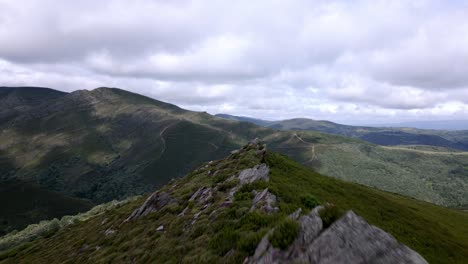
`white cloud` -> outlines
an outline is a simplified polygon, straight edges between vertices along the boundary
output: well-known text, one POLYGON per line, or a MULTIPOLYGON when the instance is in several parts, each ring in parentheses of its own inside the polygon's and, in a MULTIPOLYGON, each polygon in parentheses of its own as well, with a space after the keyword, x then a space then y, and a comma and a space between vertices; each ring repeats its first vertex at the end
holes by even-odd
POLYGON ((0 0, 0 85, 27 85, 46 86, 67 91, 102 86, 119 87, 178 104, 190 109, 247 115, 272 119, 298 117, 339 120, 375 120, 390 118, 395 120, 441 118, 466 119, 468 100, 468 1, 409 1, 366 0, 356 1, 295 0, 287 1, 273 0, 224 2, 196 0, 178 0, 174 1, 154 0, 132 1, 114 0, 69 2, 49 0, 0 0))

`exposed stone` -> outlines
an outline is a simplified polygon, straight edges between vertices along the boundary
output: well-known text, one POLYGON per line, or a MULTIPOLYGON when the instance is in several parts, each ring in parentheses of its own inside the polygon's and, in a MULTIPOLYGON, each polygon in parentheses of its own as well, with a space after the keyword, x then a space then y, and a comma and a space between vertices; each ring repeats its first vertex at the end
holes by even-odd
POLYGON ((187 206, 182 212, 178 214, 178 217, 181 217, 185 215, 189 208, 187 206))
POLYGON ((268 177, 269 171, 269 167, 265 164, 260 164, 253 167, 253 168, 242 170, 237 177, 240 181, 241 185, 254 182, 255 181, 260 180, 269 181, 269 175, 268 177))
POLYGON ((258 164, 260 165, 256 165, 252 168, 246 169, 241 171, 239 174, 230 177, 225 181, 231 181, 235 179, 239 179, 239 184, 229 190, 226 200, 232 203, 234 199, 234 194, 239 190, 242 185, 254 182, 255 181, 260 180, 269 181, 269 167, 265 164, 258 164))
POLYGON ((169 204, 176 202, 176 200, 170 197, 169 193, 156 191, 151 195, 149 196, 142 206, 133 211, 132 214, 123 222, 126 222, 137 219, 150 213, 156 211, 160 210, 160 209, 169 204))
POLYGON ((399 242, 389 234, 378 228, 367 223, 364 219, 349 211, 343 216, 335 222, 328 229, 323 229, 322 221, 318 213, 321 207, 316 207, 310 214, 301 217, 299 221, 300 227, 298 236, 295 241, 291 244, 287 250, 281 250, 273 247, 268 240, 268 236, 272 233, 272 230, 264 237, 258 245, 253 256, 247 259, 244 263, 363 263, 427 263, 419 254, 399 242))
POLYGON ((164 225, 160 225, 156 230, 157 231, 163 231, 164 229, 164 225))
POLYGON ((258 192, 254 190, 253 193, 255 196, 253 200, 251 209, 249 210, 252 211, 258 209, 264 212, 268 213, 272 213, 276 212, 280 209, 274 205, 276 205, 276 196, 268 191, 268 187, 262 191, 258 192))
POLYGON ((248 143, 251 145, 258 145, 260 141, 259 138, 256 138, 252 140, 248 143))
POLYGON ((293 220, 297 220, 299 217, 302 211, 302 208, 298 208, 298 209, 289 215, 288 217, 293 220))
POLYGON ((190 201, 195 201, 199 203, 205 204, 213 197, 212 188, 208 187, 201 187, 193 194, 189 200, 190 201))
POLYGON ((112 229, 108 228, 110 229, 108 229, 103 233, 107 236, 114 234, 116 231, 112 229))
POLYGON ((240 150, 235 150, 231 151, 231 153, 232 155, 236 154, 240 152, 240 150))

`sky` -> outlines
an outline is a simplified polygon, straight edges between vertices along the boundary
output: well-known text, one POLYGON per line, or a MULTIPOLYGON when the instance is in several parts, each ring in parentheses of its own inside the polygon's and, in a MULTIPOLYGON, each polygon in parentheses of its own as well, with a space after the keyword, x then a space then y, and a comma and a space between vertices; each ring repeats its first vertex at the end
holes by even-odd
POLYGON ((351 124, 372 124, 422 120, 455 120, 468 119, 468 0, 445 1, 405 0, 384 1, 248 0, 225 1, 147 0, 135 1, 115 0, 69 1, 37 0, 0 0, 0 86, 42 86, 64 91, 102 87, 116 87, 138 93, 192 110, 241 115, 272 120, 299 117, 322 119, 351 124))

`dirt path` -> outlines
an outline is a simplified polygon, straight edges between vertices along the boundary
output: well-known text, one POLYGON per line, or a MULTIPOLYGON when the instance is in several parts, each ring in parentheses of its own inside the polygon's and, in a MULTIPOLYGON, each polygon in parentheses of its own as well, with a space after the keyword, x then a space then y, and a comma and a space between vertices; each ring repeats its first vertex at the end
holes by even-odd
POLYGON ((216 150, 220 148, 215 144, 210 142, 207 143, 209 144, 215 148, 216 150))
POLYGON ((170 124, 172 125, 169 125, 163 128, 163 130, 159 133, 162 143, 162 149, 161 151, 160 156, 161 158, 164 153, 165 153, 166 149, 166 140, 165 140, 163 135, 166 130, 174 124, 170 124))
POLYGON ((318 160, 318 156, 317 158, 315 151, 315 146, 314 144, 303 140, 300 136, 295 133, 294 134, 293 136, 297 138, 300 141, 307 144, 311 145, 311 150, 312 154, 311 161, 314 160, 318 160))

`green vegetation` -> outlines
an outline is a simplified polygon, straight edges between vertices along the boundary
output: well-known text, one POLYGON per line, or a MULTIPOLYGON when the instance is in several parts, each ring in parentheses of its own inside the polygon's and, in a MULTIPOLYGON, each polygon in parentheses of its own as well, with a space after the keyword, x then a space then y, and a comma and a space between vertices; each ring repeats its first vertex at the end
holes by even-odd
POLYGON ((324 227, 326 228, 328 227, 341 217, 342 215, 337 207, 333 204, 325 204, 323 208, 320 210, 319 211, 320 218, 322 219, 324 227))
POLYGON ((274 230, 272 234, 268 237, 273 246, 277 248, 283 249, 287 249, 287 248, 296 238, 298 234, 299 230, 299 224, 294 220, 287 218, 281 222, 274 230))
POLYGON ((302 196, 301 199, 302 204, 306 207, 304 208, 312 209, 319 205, 320 204, 316 198, 313 195, 309 194, 308 195, 302 196))
MULTIPOLYGON (((0 186, 0 198, 13 202, 7 206, 12 210, 3 210, 0 214, 0 234, 25 227, 29 224, 86 211, 93 205, 146 193, 164 185, 172 179, 181 177, 205 162, 223 157, 256 137, 267 143, 268 149, 287 155, 300 163, 327 175, 446 206, 464 208, 468 207, 468 159, 463 154, 436 150, 407 149, 403 150, 378 146, 355 139, 309 131, 281 131, 244 122, 231 121, 204 113, 187 111, 172 105, 118 89, 100 88, 90 91, 78 91, 68 94, 45 89, 25 89, 21 91, 2 88, 0 95, 2 118, 0 125, 0 182, 5 187, 7 181, 20 181, 35 185, 36 193, 34 200, 20 192, 13 193, 0 186), (56 199, 51 199, 51 193, 58 195, 56 199)), ((223 182, 235 171, 232 163, 213 176, 212 184, 223 182)), ((452 141, 463 142, 468 138, 462 132, 455 135, 445 134, 440 136, 452 141)), ((249 194, 242 192, 244 197, 237 196, 241 200, 250 198, 249 194)), ((275 186, 268 186, 270 192, 277 193, 275 186)), ((251 159, 245 159, 243 165, 248 166, 251 159)))
POLYGON ((20 231, 14 231, 0 238, 0 252, 31 241, 44 237, 50 237, 58 231, 73 224, 80 222, 86 221, 96 216, 104 213, 112 209, 120 207, 126 203, 137 199, 137 197, 133 197, 122 201, 114 201, 96 206, 86 212, 71 216, 63 216, 59 221, 56 217, 52 220, 44 220, 37 224, 32 224, 20 231))
POLYGON ((260 162, 260 158, 254 154, 254 149, 238 155, 232 155, 226 159, 204 164, 184 178, 174 180, 161 188, 178 201, 171 210, 164 209, 127 223, 122 223, 145 199, 140 198, 84 221, 75 223, 49 237, 24 244, 0 255, 0 262, 9 263, 25 262, 60 263, 64 261, 64 256, 73 261, 98 263, 119 262, 160 262, 177 263, 210 262, 239 263, 254 252, 257 244, 271 229, 275 230, 270 237, 275 246, 285 249, 297 235, 297 226, 286 217, 298 208, 305 208, 309 202, 321 201, 336 205, 320 212, 331 223, 340 212, 351 209, 371 223, 385 230, 402 242, 418 252, 431 263, 464 263, 468 257, 468 239, 465 235, 468 231, 468 213, 445 208, 413 199, 320 175, 282 155, 269 152, 264 160, 270 167, 270 182, 260 181, 242 187, 231 205, 223 205, 229 188, 214 192, 209 207, 196 201, 188 202, 191 195, 201 187, 216 186, 216 177, 212 175, 214 171, 227 172, 231 175, 260 162), (258 188, 273 190, 278 199, 279 213, 268 214, 255 210, 251 212, 252 197, 246 194, 258 188), (184 216, 177 216, 187 207, 184 216), (165 228, 161 231, 155 230, 160 226, 165 228))

